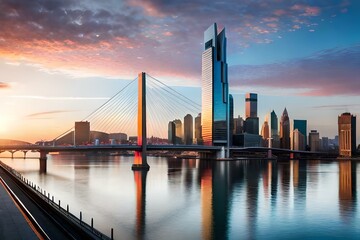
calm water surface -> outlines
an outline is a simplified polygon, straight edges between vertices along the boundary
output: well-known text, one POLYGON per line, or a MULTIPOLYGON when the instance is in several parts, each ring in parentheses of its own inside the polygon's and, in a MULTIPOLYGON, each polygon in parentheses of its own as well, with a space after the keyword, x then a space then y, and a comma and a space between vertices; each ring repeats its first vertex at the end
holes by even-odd
POLYGON ((338 238, 359 239, 360 233, 359 185, 360 173, 360 163, 348 161, 309 161, 295 160, 283 162, 269 161, 245 161, 215 162, 191 159, 185 160, 149 157, 150 171, 145 173, 131 171, 133 157, 115 156, 53 155, 48 157, 48 170, 46 174, 39 174, 39 161, 35 159, 2 159, 2 161, 21 172, 24 176, 55 196, 55 201, 61 200, 61 205, 65 208, 69 203, 71 212, 78 216, 81 210, 86 223, 93 217, 95 227, 110 236, 110 229, 114 228, 114 239, 320 239, 334 239, 338 238))

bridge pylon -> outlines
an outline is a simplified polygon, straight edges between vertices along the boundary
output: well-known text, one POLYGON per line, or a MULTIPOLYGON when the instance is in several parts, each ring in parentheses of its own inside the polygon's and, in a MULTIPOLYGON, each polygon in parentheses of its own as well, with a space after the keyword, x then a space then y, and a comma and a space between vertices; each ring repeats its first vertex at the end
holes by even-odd
POLYGON ((143 170, 148 171, 150 167, 147 162, 147 147, 146 124, 146 74, 145 72, 141 72, 138 76, 138 113, 137 118, 138 130, 137 145, 141 146, 141 150, 139 151, 135 151, 135 154, 134 163, 132 166, 132 170, 143 170))

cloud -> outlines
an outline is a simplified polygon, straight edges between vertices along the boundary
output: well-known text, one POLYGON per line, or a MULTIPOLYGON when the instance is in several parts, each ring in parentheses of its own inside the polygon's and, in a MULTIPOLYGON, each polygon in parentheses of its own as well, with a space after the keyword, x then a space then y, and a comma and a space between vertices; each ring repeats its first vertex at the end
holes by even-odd
POLYGON ((360 104, 335 104, 331 105, 326 105, 314 106, 311 108, 320 109, 325 109, 338 110, 336 111, 340 110, 349 109, 360 108, 360 104))
POLYGON ((236 66, 230 67, 229 72, 230 76, 231 86, 251 87, 255 88, 257 87, 273 89, 297 89, 297 95, 316 96, 324 96, 349 95, 356 96, 360 94, 360 72, 359 68, 360 64, 360 44, 352 47, 340 49, 331 49, 320 52, 313 56, 281 63, 252 66, 236 66))
POLYGON ((10 88, 10 85, 9 84, 4 82, 0 82, 0 89, 5 89, 10 88))
POLYGON ((182 1, 172 0, 148 0, 104 1, 90 0, 86 1, 64 0, 45 1, 41 0, 2 0, 0 4, 0 33, 0 56, 12 62, 23 61, 39 64, 40 68, 69 74, 75 77, 88 76, 101 76, 131 79, 143 70, 164 78, 180 78, 186 81, 200 83, 201 59, 203 32, 213 22, 220 22, 219 28, 226 26, 226 35, 233 41, 232 51, 237 52, 253 44, 270 43, 278 39, 279 32, 286 31, 296 23, 299 26, 314 22, 330 14, 339 13, 345 6, 335 3, 330 6, 317 3, 310 4, 305 0, 298 1, 296 6, 290 1, 259 1, 245 0, 240 3, 236 0, 210 3, 206 0, 186 0, 182 1))
POLYGON ((57 97, 39 96, 32 96, 29 95, 25 96, 11 96, 14 98, 30 99, 47 100, 57 100, 61 101, 68 100, 72 101, 75 100, 107 100, 110 98, 108 97, 57 97))
POLYGON ((26 118, 39 119, 48 119, 52 118, 49 116, 61 113, 65 113, 70 112, 72 111, 65 111, 61 110, 59 111, 51 111, 39 112, 31 114, 25 116, 26 118))

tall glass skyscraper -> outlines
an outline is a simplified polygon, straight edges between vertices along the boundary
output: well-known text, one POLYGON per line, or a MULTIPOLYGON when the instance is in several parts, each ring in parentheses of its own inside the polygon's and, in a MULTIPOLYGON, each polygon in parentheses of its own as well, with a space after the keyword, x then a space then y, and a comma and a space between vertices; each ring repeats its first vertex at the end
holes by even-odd
POLYGON ((204 33, 204 44, 205 48, 202 57, 202 134, 204 145, 227 145, 227 130, 228 100, 228 72, 226 58, 226 45, 225 28, 218 35, 217 30, 217 26, 214 22, 204 33))
POLYGON ((303 134, 305 139, 304 140, 305 148, 307 144, 307 120, 294 120, 294 124, 293 127, 294 131, 296 129, 300 130, 298 131, 303 134))
POLYGON ((245 100, 245 106, 246 112, 245 117, 248 118, 252 117, 255 118, 257 117, 257 94, 255 93, 246 93, 245 100))

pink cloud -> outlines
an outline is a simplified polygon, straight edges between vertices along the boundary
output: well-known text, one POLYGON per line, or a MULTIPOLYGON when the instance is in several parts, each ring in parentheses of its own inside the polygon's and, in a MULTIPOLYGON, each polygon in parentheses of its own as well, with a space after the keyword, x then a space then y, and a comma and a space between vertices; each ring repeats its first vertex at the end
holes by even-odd
POLYGON ((167 37, 172 36, 173 36, 173 33, 169 31, 167 31, 162 34, 165 36, 169 36, 167 37))
POLYGON ((273 14, 277 16, 282 16, 286 14, 287 12, 285 10, 281 9, 278 9, 274 11, 273 14))
POLYGON ((321 11, 319 7, 310 6, 299 4, 295 4, 289 9, 302 12, 304 12, 300 15, 305 16, 317 16, 319 15, 321 11))

